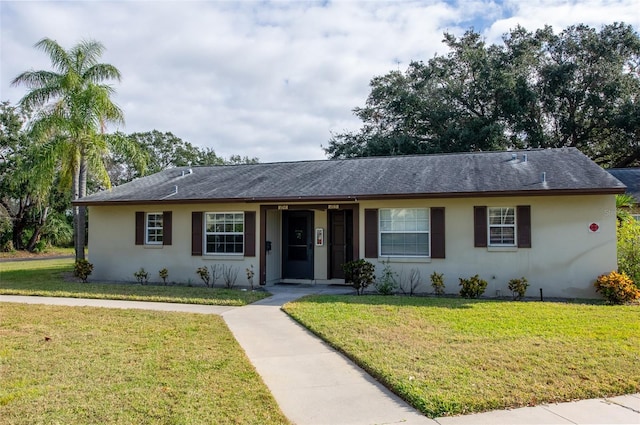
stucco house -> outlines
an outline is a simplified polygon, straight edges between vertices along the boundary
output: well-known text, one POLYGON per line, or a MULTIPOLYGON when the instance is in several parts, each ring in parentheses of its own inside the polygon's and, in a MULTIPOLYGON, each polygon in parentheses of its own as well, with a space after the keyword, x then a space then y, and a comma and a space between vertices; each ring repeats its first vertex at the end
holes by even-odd
POLYGON ((323 284, 344 282, 342 263, 362 257, 374 263, 379 274, 387 260, 397 274, 406 279, 412 269, 419 270, 423 283, 419 291, 430 292, 429 276, 433 271, 443 273, 448 293, 458 293, 458 278, 478 274, 488 282, 486 296, 508 295, 507 281, 524 276, 530 281, 529 295, 537 296, 542 288, 545 297, 597 297, 592 284, 598 276, 616 268, 615 195, 625 191, 624 185, 574 148, 540 150, 362 158, 169 169, 87 197, 77 202, 89 208, 89 259, 94 265, 93 280, 134 281, 133 273, 143 266, 153 280, 159 281, 158 270, 168 268, 170 282, 198 281, 197 267, 221 264, 239 270, 237 283, 247 285, 245 270, 252 267, 256 272, 256 283, 271 285, 281 282, 323 284))
POLYGON ((635 219, 640 221, 640 168, 635 167, 633 168, 619 168, 606 170, 611 174, 627 186, 626 193, 630 195, 635 199, 635 203, 630 212, 635 219))

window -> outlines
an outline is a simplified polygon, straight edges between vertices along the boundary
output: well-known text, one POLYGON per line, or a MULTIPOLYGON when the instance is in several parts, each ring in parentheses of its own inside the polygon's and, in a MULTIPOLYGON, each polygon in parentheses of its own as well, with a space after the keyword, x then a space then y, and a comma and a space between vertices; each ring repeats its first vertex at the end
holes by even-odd
POLYGON ((633 216, 631 217, 638 221, 640 221, 640 214, 634 214, 630 215, 633 216))
POLYGON ((145 240, 145 244, 163 244, 163 213, 146 213, 145 240))
POLYGON ((515 208, 511 207, 501 207, 495 208, 489 208, 488 221, 489 246, 516 246, 516 217, 515 208))
POLYGON ((430 231, 429 208, 397 208, 395 209, 380 209, 379 217, 380 241, 380 256, 388 256, 426 257, 430 256, 430 231))
POLYGON ((244 213, 239 212, 233 213, 205 213, 205 254, 243 254, 244 250, 244 213))

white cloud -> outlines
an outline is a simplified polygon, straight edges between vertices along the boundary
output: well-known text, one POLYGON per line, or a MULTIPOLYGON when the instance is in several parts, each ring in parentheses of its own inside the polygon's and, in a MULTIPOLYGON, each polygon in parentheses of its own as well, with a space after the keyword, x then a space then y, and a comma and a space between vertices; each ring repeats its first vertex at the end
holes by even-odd
POLYGON ((548 22, 557 30, 578 22, 598 26, 615 21, 624 21, 638 27, 640 19, 633 1, 547 1, 540 2, 462 0, 458 1, 369 1, 310 2, 118 1, 32 2, 0 1, 0 100, 18 101, 25 92, 23 87, 10 87, 10 81, 25 69, 49 69, 47 56, 32 47, 42 37, 51 37, 67 48, 84 38, 98 39, 107 47, 102 61, 116 65, 124 75, 115 95, 126 116, 125 132, 158 130, 169 131, 194 144, 211 147, 220 155, 238 154, 258 157, 263 161, 314 159, 325 157, 320 145, 326 145, 331 133, 358 128, 360 122, 350 113, 354 107, 363 105, 369 92, 368 83, 372 77, 397 68, 404 69, 411 60, 428 60, 438 51, 443 52, 442 35, 445 30, 459 35, 472 26, 482 31, 489 42, 499 41, 502 34, 519 23, 532 31, 548 22))

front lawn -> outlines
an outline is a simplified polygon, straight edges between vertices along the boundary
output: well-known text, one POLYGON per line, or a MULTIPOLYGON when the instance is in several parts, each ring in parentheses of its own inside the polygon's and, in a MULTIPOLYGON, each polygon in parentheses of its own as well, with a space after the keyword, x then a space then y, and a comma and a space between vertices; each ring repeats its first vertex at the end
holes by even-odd
POLYGON ((349 357, 403 398, 430 417, 434 417, 598 397, 640 392, 640 307, 530 302, 515 302, 435 298, 364 296, 311 296, 283 306, 287 313, 349 357))
POLYGON ((68 282, 62 276, 73 272, 73 259, 52 259, 47 260, 0 262, 0 294, 7 295, 47 296, 60 297, 110 299, 216 305, 240 306, 255 302, 271 295, 262 291, 245 291, 232 289, 178 286, 168 286, 129 284, 86 283, 68 282))
POLYGON ((221 318, 217 316, 180 313, 32 305, 0 303, 0 423, 17 424, 287 424, 287 420, 221 318))

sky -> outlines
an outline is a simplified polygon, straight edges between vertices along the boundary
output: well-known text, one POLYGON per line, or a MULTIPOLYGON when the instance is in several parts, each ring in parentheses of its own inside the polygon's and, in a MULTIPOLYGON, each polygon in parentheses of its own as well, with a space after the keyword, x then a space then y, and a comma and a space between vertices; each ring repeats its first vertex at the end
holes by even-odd
POLYGON ((28 89, 11 85, 11 81, 23 71, 52 69, 47 55, 33 47, 42 37, 54 39, 66 49, 85 39, 97 40, 107 48, 101 60, 119 68, 123 80, 111 83, 117 93, 112 97, 125 113, 125 124, 107 129, 126 133, 155 131, 170 132, 195 146, 213 148, 219 156, 239 155, 259 158, 263 162, 326 159, 322 146, 327 146, 332 134, 359 129, 361 123, 351 110, 366 103, 371 78, 395 70, 405 70, 411 61, 426 61, 438 54, 447 54, 442 41, 445 31, 460 36, 470 29, 480 32, 488 43, 501 43, 501 36, 519 24, 531 31, 549 24, 558 32, 570 25, 583 23, 599 29, 604 25, 621 21, 640 29, 640 0, 545 0, 299 1, 159 1, 148 0, 74 1, 0 1, 0 99, 16 105, 28 89))

